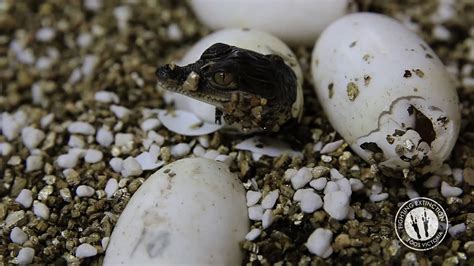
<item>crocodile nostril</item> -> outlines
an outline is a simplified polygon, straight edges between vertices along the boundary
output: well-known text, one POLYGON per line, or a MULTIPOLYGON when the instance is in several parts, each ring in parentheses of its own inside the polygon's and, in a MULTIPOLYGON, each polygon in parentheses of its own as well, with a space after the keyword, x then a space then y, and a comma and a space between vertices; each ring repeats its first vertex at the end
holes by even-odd
POLYGON ((175 66, 172 67, 170 64, 168 64, 157 68, 156 73, 155 71, 156 76, 160 79, 172 79, 176 78, 177 74, 175 70, 175 66))

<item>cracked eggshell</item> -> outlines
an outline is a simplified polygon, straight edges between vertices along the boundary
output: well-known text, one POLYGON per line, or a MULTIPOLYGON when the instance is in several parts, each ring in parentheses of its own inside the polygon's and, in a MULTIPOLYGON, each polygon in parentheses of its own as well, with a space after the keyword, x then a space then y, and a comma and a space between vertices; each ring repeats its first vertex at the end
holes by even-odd
POLYGON ((297 1, 289 0, 251 0, 229 1, 201 0, 195 0, 190 2, 192 8, 199 20, 212 29, 218 29, 236 27, 248 28, 260 30, 268 32, 280 38, 286 42, 299 45, 303 44, 308 45, 312 45, 320 33, 333 21, 347 13, 349 9, 350 0, 337 0, 311 1, 301 0, 297 1), (259 15, 248 15, 257 13, 259 15))
MULTIPOLYGON (((241 29, 225 29, 213 33, 205 37, 199 41, 192 47, 188 51, 184 56, 177 64, 182 66, 192 63, 198 60, 204 51, 212 45, 219 42, 258 52, 264 54, 276 54, 281 56, 284 60, 292 69, 295 73, 298 82, 297 91, 297 98, 292 111, 294 117, 300 118, 302 114, 303 104, 302 82, 303 78, 301 68, 294 54, 287 45, 277 38, 267 33, 255 30, 241 29)), ((215 107, 211 105, 179 94, 166 92, 166 94, 172 95, 176 108, 179 109, 189 111, 194 113, 202 119, 210 123, 214 123, 215 119, 215 107)))
POLYGON ((238 242, 243 240, 249 229, 245 194, 245 190, 237 177, 229 171, 228 166, 222 163, 207 159, 197 158, 189 158, 176 161, 164 167, 149 177, 133 196, 122 213, 115 227, 105 256, 104 265, 160 265, 183 264, 218 265, 239 265, 244 258, 238 242))
POLYGON ((376 153, 382 153, 379 163, 380 168, 397 170, 405 168, 412 168, 423 173, 434 171, 447 159, 456 141, 460 127, 460 112, 457 93, 448 73, 440 60, 424 41, 395 20, 383 15, 367 13, 359 13, 345 16, 332 24, 324 31, 317 42, 312 55, 312 71, 316 92, 330 122, 357 154, 367 161, 376 153))

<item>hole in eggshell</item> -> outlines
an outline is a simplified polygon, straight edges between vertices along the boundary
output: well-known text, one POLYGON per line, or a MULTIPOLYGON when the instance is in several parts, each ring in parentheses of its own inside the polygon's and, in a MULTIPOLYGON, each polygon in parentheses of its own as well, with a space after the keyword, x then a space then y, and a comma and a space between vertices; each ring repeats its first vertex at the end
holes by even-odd
POLYGON ((360 145, 360 146, 362 149, 370 151, 374 153, 383 153, 383 150, 374 142, 365 142, 360 145))
POLYGON ((415 114, 415 128, 414 128, 419 134, 421 138, 421 140, 426 142, 430 145, 436 138, 436 133, 434 129, 433 125, 430 119, 422 113, 422 112, 412 105, 411 104, 407 111, 411 115, 415 114))

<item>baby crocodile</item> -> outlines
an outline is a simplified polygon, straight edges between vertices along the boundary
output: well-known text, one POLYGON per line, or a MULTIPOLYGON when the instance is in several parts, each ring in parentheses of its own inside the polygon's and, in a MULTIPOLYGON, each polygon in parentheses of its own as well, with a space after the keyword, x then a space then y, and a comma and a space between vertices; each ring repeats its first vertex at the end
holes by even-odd
POLYGON ((182 67, 170 64, 159 67, 156 71, 159 86, 169 91, 178 93, 212 105, 216 107, 215 116, 215 121, 220 124, 222 116, 227 124, 244 132, 249 132, 265 130, 278 131, 283 124, 292 118, 292 107, 297 98, 297 79, 294 72, 279 55, 271 54, 265 55, 249 50, 221 43, 217 43, 207 48, 196 62, 182 67))

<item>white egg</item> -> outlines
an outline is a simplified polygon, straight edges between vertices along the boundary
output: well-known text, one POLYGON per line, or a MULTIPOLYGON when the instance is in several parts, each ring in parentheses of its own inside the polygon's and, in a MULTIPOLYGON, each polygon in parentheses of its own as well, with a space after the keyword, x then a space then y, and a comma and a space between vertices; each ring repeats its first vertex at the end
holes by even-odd
POLYGON ((393 19, 383 15, 364 13, 346 15, 332 24, 322 33, 313 51, 312 58, 312 72, 318 98, 330 122, 357 154, 367 161, 371 161, 375 152, 384 155, 378 160, 380 168, 397 170, 407 168, 412 168, 423 173, 434 171, 447 159, 456 141, 460 127, 460 112, 457 93, 448 73, 440 60, 423 40, 393 19))
POLYGON ((179 160, 164 167, 152 175, 139 189, 130 200, 120 217, 112 233, 103 265, 160 265, 183 264, 218 265, 239 265, 244 258, 238 242, 243 240, 249 229, 249 223, 246 204, 245 191, 239 179, 229 171, 228 166, 222 163, 207 159, 197 158, 179 160))
MULTIPOLYGON (((282 57, 287 65, 289 65, 295 73, 298 82, 297 91, 297 98, 292 111, 294 117, 301 118, 303 104, 302 81, 302 72, 299 64, 294 54, 287 45, 277 38, 267 33, 255 30, 239 29, 225 29, 213 33, 205 37, 199 41, 192 47, 188 51, 178 63, 178 65, 185 65, 196 62, 205 50, 215 43, 223 43, 254 51, 263 54, 276 54, 282 57)), ((200 118, 207 122, 214 123, 215 119, 215 107, 211 105, 173 92, 172 97, 175 103, 175 108, 188 111, 195 113, 200 118)))
POLYGON ((312 45, 320 33, 333 21, 347 13, 349 9, 350 0, 325 0, 319 1, 297 0, 252 0, 230 1, 200 0, 195 0, 190 2, 192 8, 200 21, 206 25, 213 29, 219 29, 235 27, 249 28, 266 31, 280 38, 286 42, 300 45, 304 44, 308 45, 312 45))

